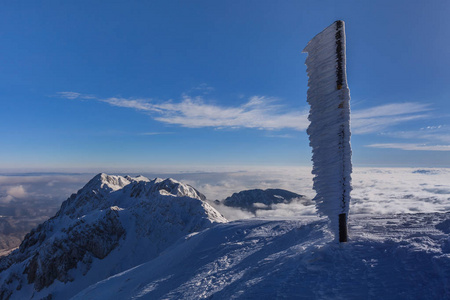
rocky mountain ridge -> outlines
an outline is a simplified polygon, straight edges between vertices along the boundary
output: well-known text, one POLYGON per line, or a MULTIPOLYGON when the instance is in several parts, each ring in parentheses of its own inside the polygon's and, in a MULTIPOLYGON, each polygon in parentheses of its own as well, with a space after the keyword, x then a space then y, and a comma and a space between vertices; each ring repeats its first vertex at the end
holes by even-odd
POLYGON ((59 298, 69 297, 81 289, 102 279, 126 270, 138 264, 155 257, 180 238, 194 232, 202 231, 216 223, 228 222, 225 218, 205 201, 205 196, 190 186, 169 178, 164 180, 158 178, 151 180, 145 177, 115 176, 102 173, 92 178, 85 186, 66 200, 56 215, 28 233, 19 248, 0 260, 0 299, 21 299, 25 298, 38 299, 49 296, 59 298))

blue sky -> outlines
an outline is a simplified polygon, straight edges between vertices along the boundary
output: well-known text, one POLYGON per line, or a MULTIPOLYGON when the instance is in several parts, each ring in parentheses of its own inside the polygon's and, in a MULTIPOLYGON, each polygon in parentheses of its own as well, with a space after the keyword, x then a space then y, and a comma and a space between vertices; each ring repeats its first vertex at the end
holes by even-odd
POLYGON ((311 38, 334 21, 341 18, 346 22, 348 83, 351 91, 353 163, 357 166, 393 166, 450 167, 450 90, 450 3, 446 1, 1 1, 0 8, 1 43, 0 48, 0 138, 0 169, 124 169, 165 167, 190 169, 217 166, 310 166, 311 152, 306 133, 308 108, 306 100, 307 80, 305 62, 306 55, 301 52, 311 38))

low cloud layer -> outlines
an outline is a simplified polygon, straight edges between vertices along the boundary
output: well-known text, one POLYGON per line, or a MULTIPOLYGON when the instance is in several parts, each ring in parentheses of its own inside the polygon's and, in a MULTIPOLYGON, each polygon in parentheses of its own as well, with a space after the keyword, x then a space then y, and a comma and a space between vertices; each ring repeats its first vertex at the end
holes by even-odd
MULTIPOLYGON (((350 214, 378 214, 432 212, 443 212, 450 211, 450 169, 443 168, 425 169, 403 168, 355 168, 352 177, 353 187, 350 214)), ((222 172, 211 172, 142 174, 151 178, 156 177, 171 177, 193 186, 206 195, 209 200, 222 200, 236 192, 251 189, 281 188, 303 195, 311 199, 316 194, 312 188, 312 180, 311 169, 307 167, 268 167, 243 170, 229 170, 222 172)), ((17 207, 21 205, 29 207, 36 205, 40 207, 50 206, 56 209, 61 203, 85 184, 94 174, 70 175, 0 176, 0 194, 2 199, 10 197, 9 201, 3 201, 3 207, 10 206, 17 207)), ((295 201, 291 204, 277 204, 272 206, 272 210, 257 210, 257 217, 296 217, 315 214, 314 205, 306 206, 295 201)), ((231 219, 236 219, 254 217, 251 213, 221 206, 220 210, 231 219)))
MULTIPOLYGON (((448 180, 450 176, 450 169, 444 168, 419 169, 415 168, 354 168, 352 183, 353 187, 350 214, 384 214, 430 212, 446 212, 450 210, 450 184, 448 180)), ((189 174, 179 175, 178 179, 193 185, 201 191, 210 199, 217 199, 222 200, 235 192, 247 189, 259 188, 263 189, 272 188, 280 188, 288 190, 313 198, 315 193, 312 187, 312 177, 310 168, 265 168, 265 169, 237 172, 217 173, 213 176, 206 174, 200 175, 189 174)), ((259 210, 256 215, 262 217, 283 218, 298 217, 316 214, 314 206, 306 206, 295 202, 291 204, 280 204, 272 206, 273 210, 259 210)), ((255 216, 253 214, 229 208, 218 207, 225 215, 232 219, 255 216)))
POLYGON ((47 174, 4 174, 0 176, 0 203, 10 203, 7 205, 27 208, 31 208, 35 205, 37 206, 42 205, 47 206, 58 207, 63 200, 67 199, 70 195, 85 184, 94 175, 90 174, 55 175, 47 174))
POLYGON ((8 203, 14 200, 15 199, 22 199, 28 197, 29 195, 25 190, 25 188, 21 185, 15 185, 13 186, 7 186, 3 187, 4 193, 0 198, 0 203, 8 203))

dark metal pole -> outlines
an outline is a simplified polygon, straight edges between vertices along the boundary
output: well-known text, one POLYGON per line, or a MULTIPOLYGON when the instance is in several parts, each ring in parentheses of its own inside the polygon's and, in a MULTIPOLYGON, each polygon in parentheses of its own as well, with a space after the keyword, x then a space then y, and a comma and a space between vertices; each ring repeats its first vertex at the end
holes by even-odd
MULTIPOLYGON (((337 90, 341 90, 343 86, 344 79, 344 75, 343 71, 345 66, 344 67, 343 55, 344 57, 343 48, 343 43, 342 38, 341 31, 343 27, 343 22, 339 20, 340 21, 336 21, 336 32, 335 36, 336 40, 336 57, 337 61, 336 76, 336 86, 337 90)), ((341 213, 343 214, 339 214, 339 242, 347 242, 347 217, 345 213, 341 213)), ((344 109, 344 99, 341 100, 343 101, 339 104, 338 108, 344 109)), ((340 136, 344 140, 345 129, 344 131, 343 127, 340 136)), ((345 201, 345 190, 344 192, 342 201, 345 201)), ((342 143, 341 146, 344 147, 346 143, 342 143)))
POLYGON ((347 217, 345 213, 341 213, 343 214, 339 214, 339 242, 347 242, 348 238, 347 233, 347 217))

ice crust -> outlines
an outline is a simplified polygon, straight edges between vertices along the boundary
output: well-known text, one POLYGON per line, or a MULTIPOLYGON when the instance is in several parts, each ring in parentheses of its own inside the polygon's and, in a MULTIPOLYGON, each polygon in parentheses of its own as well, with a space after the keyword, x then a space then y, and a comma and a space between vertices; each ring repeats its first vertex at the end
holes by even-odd
POLYGON ((342 213, 348 215, 350 198, 352 165, 351 160, 350 133, 350 95, 346 76, 345 33, 343 21, 337 21, 315 36, 302 51, 308 54, 306 61, 308 78, 308 85, 307 100, 310 105, 310 113, 308 118, 311 122, 307 130, 312 151, 314 182, 313 186, 316 192, 315 200, 318 213, 326 216, 330 219, 331 227, 336 236, 338 232, 338 215, 342 213), (342 74, 342 81, 339 87, 337 71, 338 65, 338 35, 340 35, 341 48, 339 56, 341 60, 342 74), (341 22, 342 27, 337 26, 341 22))

